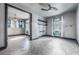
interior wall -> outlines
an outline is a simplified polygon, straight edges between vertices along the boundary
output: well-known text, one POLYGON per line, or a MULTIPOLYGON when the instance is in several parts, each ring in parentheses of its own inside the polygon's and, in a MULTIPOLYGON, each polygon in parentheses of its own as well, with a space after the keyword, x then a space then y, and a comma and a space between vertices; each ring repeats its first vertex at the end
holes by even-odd
POLYGON ((75 11, 73 12, 69 12, 63 15, 64 24, 63 22, 64 26, 63 31, 64 31, 63 35, 64 37, 76 39, 76 12, 75 11))
MULTIPOLYGON (((25 34, 25 26, 24 28, 12 27, 13 26, 14 26, 14 23, 11 22, 11 27, 9 28, 8 29, 8 35, 16 35, 21 34, 25 34)), ((18 25, 18 24, 17 23, 17 25, 18 25)))
MULTIPOLYGON (((68 12, 61 15, 56 15, 59 16, 63 16, 63 23, 64 21, 63 26, 63 37, 67 38, 71 38, 76 39, 76 12, 74 11, 70 11, 72 12, 68 12)), ((52 24, 52 20, 54 16, 52 17, 50 17, 46 20, 48 20, 47 24, 48 22, 47 31, 47 35, 52 35, 52 26, 53 28, 52 24)), ((56 16, 55 15, 55 17, 56 17, 56 16)))
POLYGON ((47 28, 46 33, 48 35, 52 35, 53 28, 52 24, 53 20, 53 18, 51 17, 45 20, 47 20, 47 25, 46 30, 47 28))
POLYGON ((4 32, 5 30, 4 27, 5 22, 4 24, 5 20, 5 14, 4 10, 5 12, 4 4, 0 3, 0 48, 3 47, 4 47, 4 41, 5 43, 4 39, 5 41, 4 32))
POLYGON ((16 28, 12 29, 14 28, 10 28, 9 30, 8 28, 8 35, 14 35, 25 34, 25 32, 24 28, 20 29, 16 28))
POLYGON ((79 43, 79 4, 77 5, 77 9, 76 20, 76 35, 78 43, 79 43))
POLYGON ((40 33, 39 29, 38 20, 38 19, 45 20, 44 18, 35 14, 33 14, 32 19, 32 39, 39 38, 37 37, 47 34, 45 33, 40 33))

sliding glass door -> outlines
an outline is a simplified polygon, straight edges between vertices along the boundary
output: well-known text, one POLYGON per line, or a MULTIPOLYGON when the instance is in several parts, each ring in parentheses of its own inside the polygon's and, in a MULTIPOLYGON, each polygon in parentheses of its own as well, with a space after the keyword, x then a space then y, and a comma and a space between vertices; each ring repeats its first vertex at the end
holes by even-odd
POLYGON ((60 17, 58 18, 54 18, 53 21, 53 36, 56 36, 61 37, 61 18, 60 17))

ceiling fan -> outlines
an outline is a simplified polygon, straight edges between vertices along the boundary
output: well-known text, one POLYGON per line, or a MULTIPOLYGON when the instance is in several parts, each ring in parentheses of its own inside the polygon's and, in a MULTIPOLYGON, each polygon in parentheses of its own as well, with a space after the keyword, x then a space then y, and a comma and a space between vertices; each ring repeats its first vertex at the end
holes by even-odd
POLYGON ((49 3, 48 6, 49 8, 48 9, 42 8, 41 9, 41 10, 46 11, 48 11, 52 9, 56 11, 59 10, 55 7, 52 7, 49 3))

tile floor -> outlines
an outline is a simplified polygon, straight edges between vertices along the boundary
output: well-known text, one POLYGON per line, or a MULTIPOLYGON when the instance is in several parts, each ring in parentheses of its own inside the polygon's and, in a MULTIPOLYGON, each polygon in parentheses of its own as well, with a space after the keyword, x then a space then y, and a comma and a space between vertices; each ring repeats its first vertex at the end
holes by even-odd
POLYGON ((42 37, 36 40, 29 41, 29 37, 25 36, 16 36, 18 37, 9 38, 8 41, 8 45, 7 49, 6 49, 2 51, 0 51, 0 55, 79 55, 79 46, 76 41, 72 40, 58 38, 48 37, 42 37))

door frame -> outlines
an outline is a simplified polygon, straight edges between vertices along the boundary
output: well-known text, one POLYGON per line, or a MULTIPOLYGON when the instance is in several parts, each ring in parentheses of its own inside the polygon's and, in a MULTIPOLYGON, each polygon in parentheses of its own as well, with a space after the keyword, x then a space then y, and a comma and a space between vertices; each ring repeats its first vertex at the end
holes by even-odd
POLYGON ((32 13, 31 13, 19 8, 9 4, 5 3, 5 23, 4 27, 5 31, 4 34, 5 32, 5 47, 6 49, 8 45, 8 41, 6 40, 8 40, 7 29, 7 22, 8 10, 8 6, 9 6, 13 8, 17 9, 23 12, 30 14, 30 40, 32 40, 32 13))

